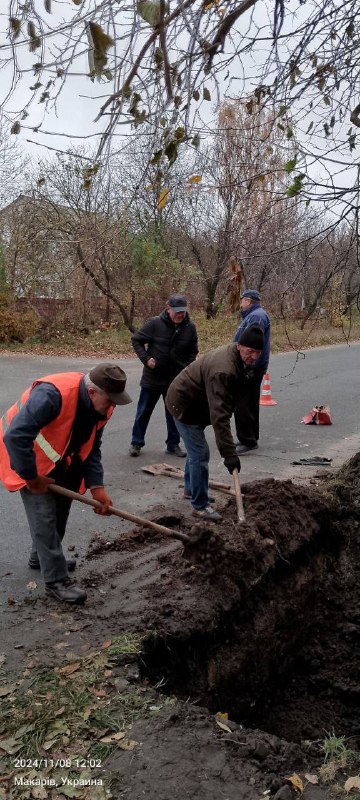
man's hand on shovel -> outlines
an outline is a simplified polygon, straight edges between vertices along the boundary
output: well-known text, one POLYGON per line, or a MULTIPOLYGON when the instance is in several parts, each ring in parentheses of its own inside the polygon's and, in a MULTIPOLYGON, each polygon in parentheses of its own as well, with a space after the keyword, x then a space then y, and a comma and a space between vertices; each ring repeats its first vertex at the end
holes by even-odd
POLYGON ((41 475, 36 476, 38 477, 26 481, 26 485, 30 493, 38 495, 42 494, 47 493, 49 486, 55 482, 54 479, 41 475))
POLYGON ((103 504, 101 508, 94 508, 94 512, 101 515, 110 515, 109 509, 113 504, 111 499, 103 487, 98 487, 91 489, 91 492, 93 499, 103 504))
POLYGON ((239 475, 241 467, 240 459, 236 456, 223 460, 225 466, 233 477, 237 508, 237 512, 238 522, 245 522, 245 517, 242 496, 241 492, 241 488, 239 475))

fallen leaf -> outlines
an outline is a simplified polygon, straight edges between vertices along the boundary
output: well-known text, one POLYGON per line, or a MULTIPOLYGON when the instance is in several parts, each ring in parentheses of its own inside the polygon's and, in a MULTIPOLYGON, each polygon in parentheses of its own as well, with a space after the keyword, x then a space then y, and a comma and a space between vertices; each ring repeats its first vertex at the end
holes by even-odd
POLYGON ((360 790, 360 776, 357 776, 353 777, 349 777, 346 781, 344 785, 344 788, 347 793, 351 790, 354 789, 360 790))
POLYGON ((17 603, 17 601, 11 596, 10 595, 7 599, 8 606, 9 605, 16 605, 17 603))
POLYGON ((216 717, 222 720, 228 720, 228 713, 226 712, 216 712, 216 717))
POLYGON ((88 690, 97 697, 105 697, 107 696, 107 692, 102 689, 96 689, 96 687, 92 687, 88 690))
POLYGON ((231 730, 228 725, 225 724, 220 721, 221 720, 216 719, 216 722, 219 728, 224 731, 228 733, 231 733, 231 730))
POLYGON ((18 742, 13 736, 9 738, 0 740, 0 750, 4 751, 10 755, 16 754, 23 746, 22 742, 18 742))
POLYGON ((24 648, 24 644, 16 644, 18 645, 14 645, 14 649, 20 649, 24 648))
POLYGON ((201 182, 202 180, 202 176, 200 175, 194 175, 189 178, 188 177, 187 183, 190 184, 196 184, 201 182))
POLYGON ((46 800, 48 793, 45 787, 46 786, 33 786, 31 790, 31 798, 35 798, 35 800, 46 800))
POLYGON ((7 685, 0 687, 0 697, 3 697, 13 692, 16 686, 16 684, 10 684, 12 685, 7 685))
POLYGON ((124 739, 125 737, 125 732, 118 732, 104 737, 100 739, 100 742, 105 743, 110 743, 119 741, 124 739))
POLYGON ((37 587, 37 583, 34 581, 30 581, 25 587, 31 591, 35 590, 37 587))
POLYGON ((75 550, 75 544, 69 544, 67 548, 69 552, 71 552, 75 550))
POLYGON ((304 789, 303 783, 299 775, 295 773, 294 773, 290 776, 285 778, 285 780, 289 782, 296 790, 301 792, 302 793, 304 789))
POLYGON ((81 665, 80 662, 75 662, 77 663, 72 663, 60 668, 56 668, 56 672, 63 675, 69 675, 73 673, 79 669, 81 665))
POLYGON ((42 744, 42 748, 46 751, 52 748, 55 743, 56 740, 55 739, 53 740, 46 741, 42 744))
POLYGON ((140 743, 134 740, 128 740, 124 739, 126 740, 121 741, 118 743, 118 747, 123 750, 130 751, 134 749, 134 748, 140 743))
POLYGON ((318 784, 319 780, 316 774, 313 774, 305 773, 304 777, 309 783, 314 785, 318 784))
POLYGON ((103 650, 107 649, 111 646, 112 642, 111 640, 107 640, 106 642, 105 640, 101 646, 101 650, 103 650))

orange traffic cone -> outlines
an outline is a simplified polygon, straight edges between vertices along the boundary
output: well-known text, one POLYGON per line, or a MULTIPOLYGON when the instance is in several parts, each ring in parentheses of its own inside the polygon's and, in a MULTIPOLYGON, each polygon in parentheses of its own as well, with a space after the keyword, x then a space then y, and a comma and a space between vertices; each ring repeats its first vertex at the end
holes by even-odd
POLYGON ((260 405, 273 406, 278 403, 272 399, 271 392, 271 388, 270 384, 269 373, 266 373, 264 378, 262 392, 260 399, 260 405))

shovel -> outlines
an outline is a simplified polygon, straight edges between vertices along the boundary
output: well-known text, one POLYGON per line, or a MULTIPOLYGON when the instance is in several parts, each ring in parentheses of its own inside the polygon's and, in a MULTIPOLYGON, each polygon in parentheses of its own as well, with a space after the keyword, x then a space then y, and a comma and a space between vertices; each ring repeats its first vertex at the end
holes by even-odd
POLYGON ((245 522, 245 516, 243 503, 239 473, 236 468, 232 473, 236 498, 237 512, 238 522, 245 522))
MULTIPOLYGON (((155 475, 166 476, 182 480, 184 479, 184 473, 181 469, 165 463, 158 463, 145 466, 141 468, 142 471, 148 473, 155 475)), ((224 484, 213 480, 209 480, 209 487, 228 495, 234 496, 234 492, 229 485, 224 484)))
MULTIPOLYGON (((184 544, 188 544, 191 540, 189 536, 162 525, 145 519, 124 511, 115 508, 111 506, 109 509, 109 514, 128 520, 136 524, 148 527, 158 532, 179 540, 184 544)), ((55 484, 49 484, 49 490, 72 500, 76 500, 84 504, 97 508, 101 508, 102 504, 98 501, 80 494, 80 493, 73 491, 55 484)))

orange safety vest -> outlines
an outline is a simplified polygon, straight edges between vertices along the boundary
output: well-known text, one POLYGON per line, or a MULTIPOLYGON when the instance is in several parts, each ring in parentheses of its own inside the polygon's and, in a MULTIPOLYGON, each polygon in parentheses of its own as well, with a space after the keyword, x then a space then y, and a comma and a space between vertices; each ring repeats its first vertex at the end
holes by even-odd
MULTIPOLYGON (((47 475, 52 471, 56 463, 62 459, 70 441, 78 402, 80 383, 84 373, 78 372, 69 372, 50 375, 35 381, 22 395, 21 400, 11 406, 0 419, 0 479, 8 491, 16 491, 24 487, 27 483, 11 468, 9 455, 4 443, 3 438, 12 420, 28 400, 32 388, 38 384, 44 382, 53 384, 60 392, 62 401, 60 413, 55 419, 41 430, 35 439, 34 445, 37 473, 41 475, 47 475)), ((83 462, 88 457, 92 450, 97 430, 103 427, 111 416, 113 410, 111 407, 107 414, 107 419, 99 422, 93 427, 89 439, 82 444, 78 454, 83 462)), ((84 492, 86 488, 82 487, 79 492, 84 492)))

